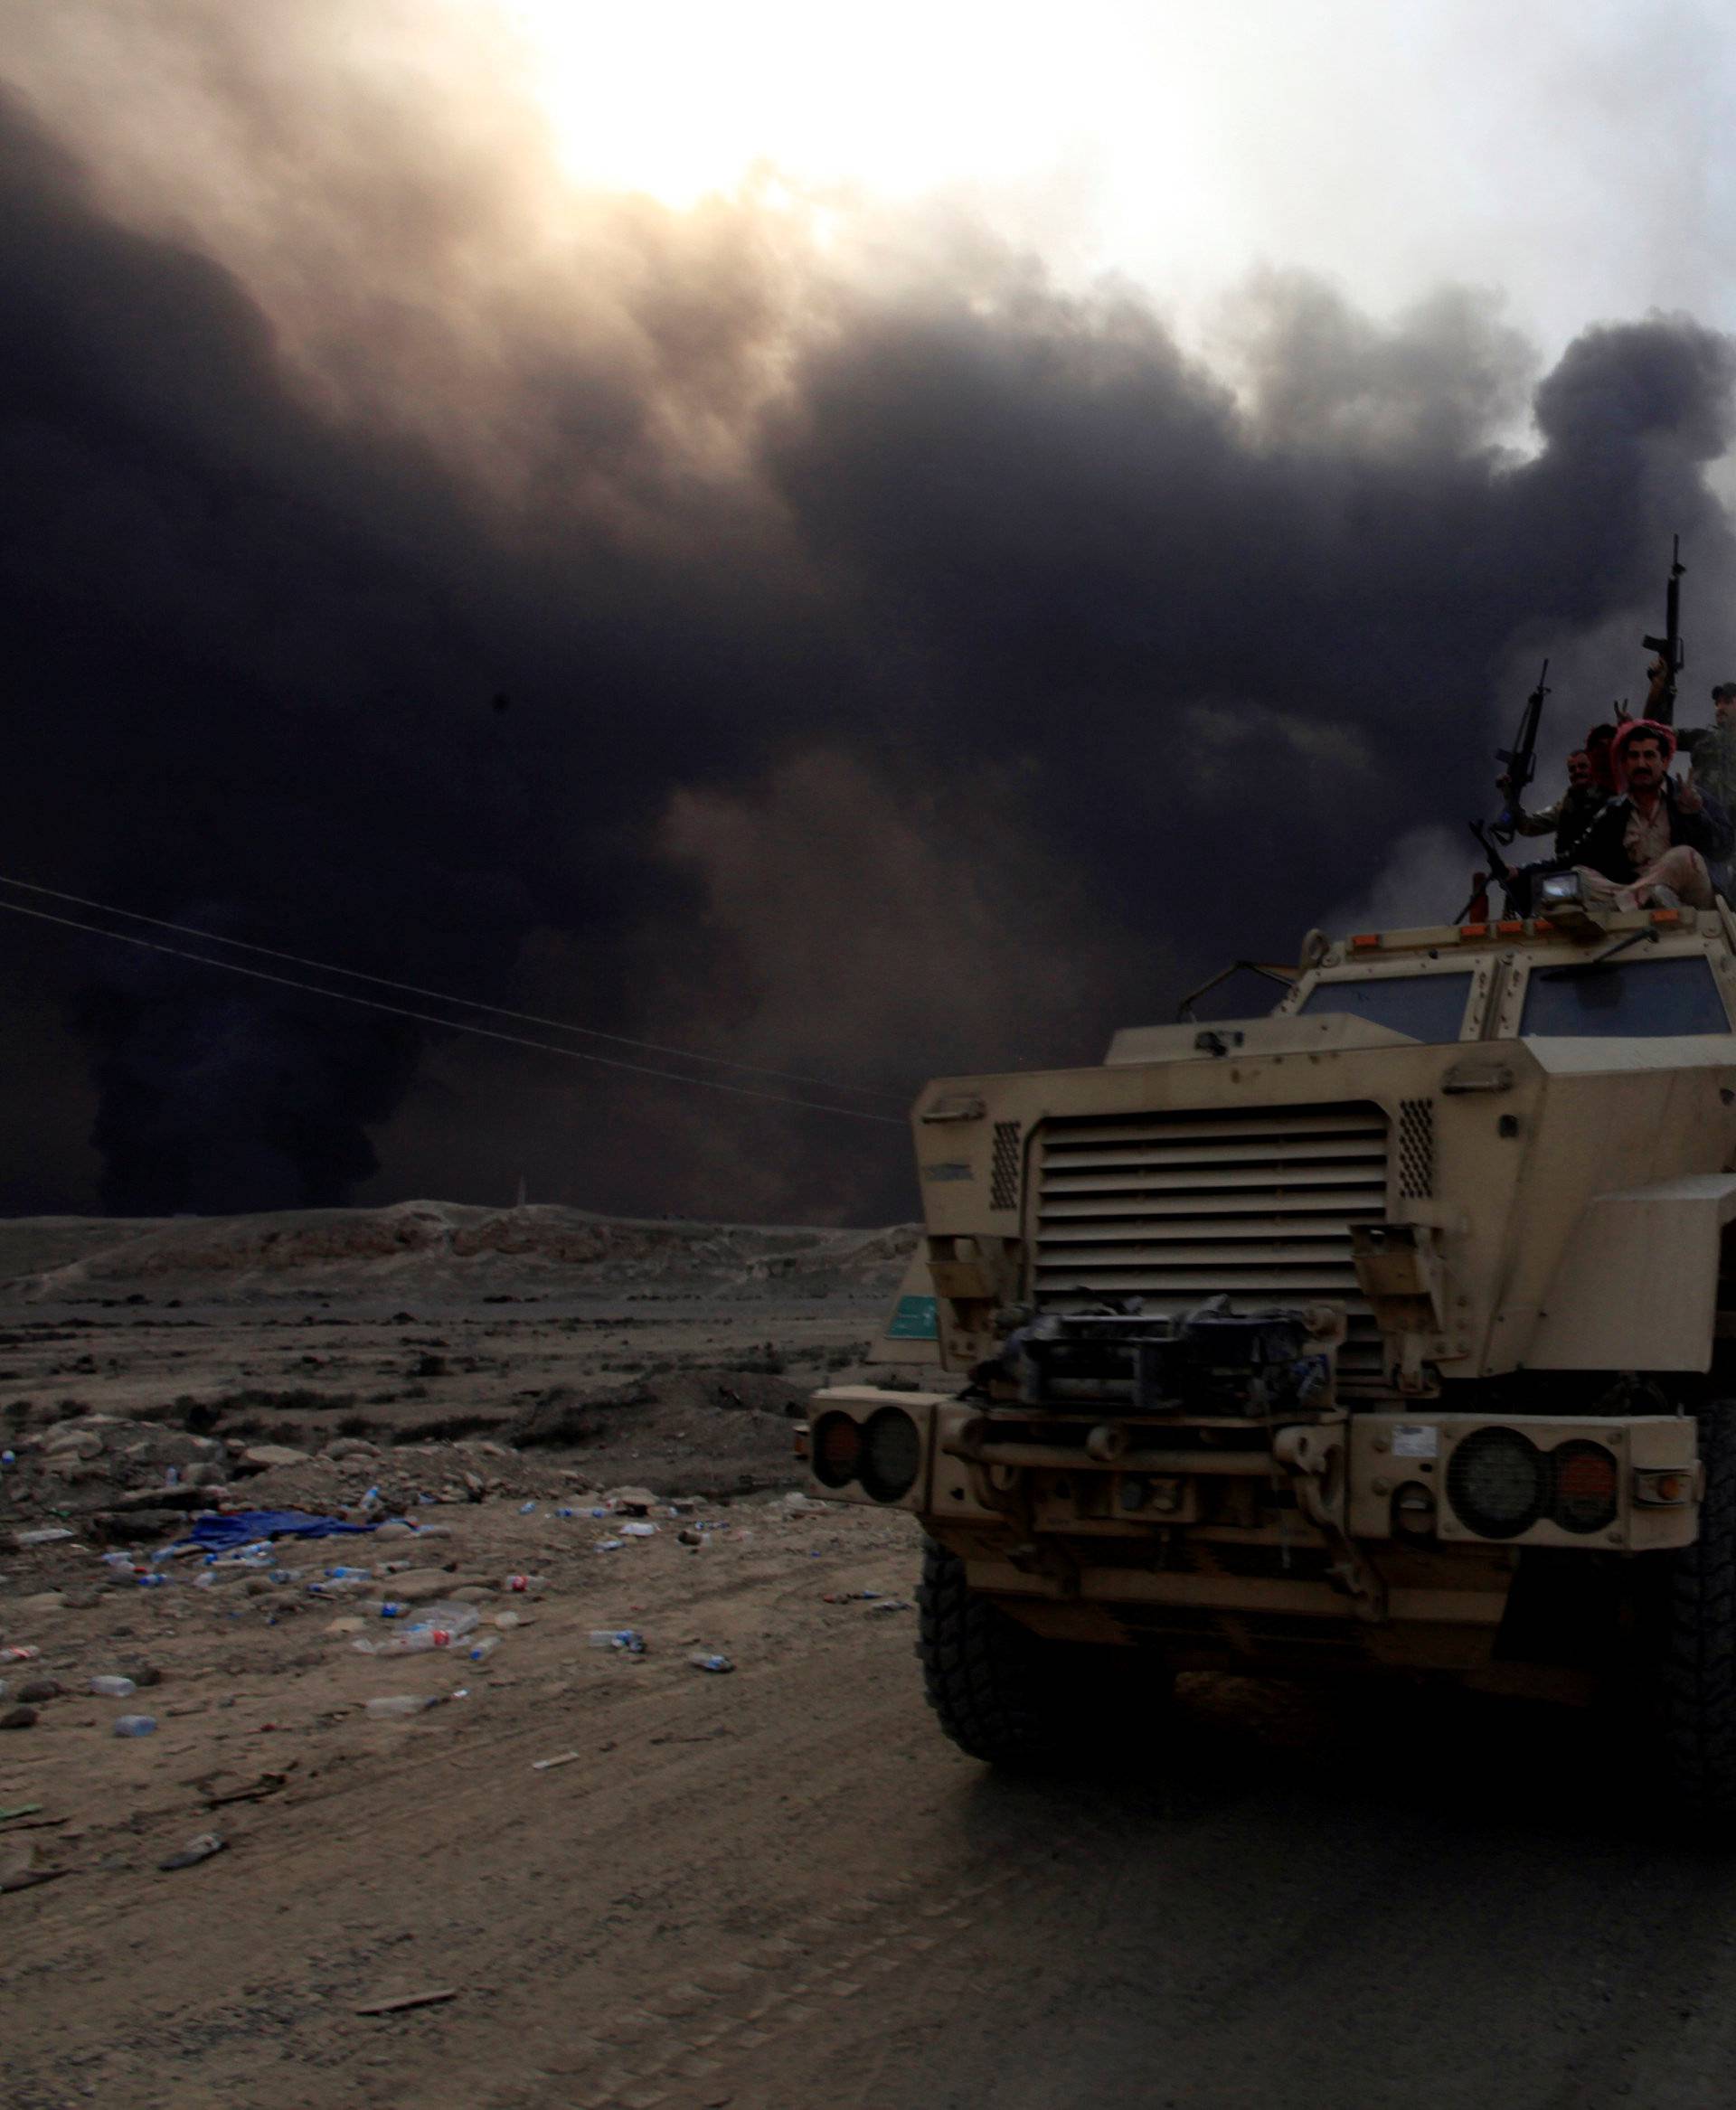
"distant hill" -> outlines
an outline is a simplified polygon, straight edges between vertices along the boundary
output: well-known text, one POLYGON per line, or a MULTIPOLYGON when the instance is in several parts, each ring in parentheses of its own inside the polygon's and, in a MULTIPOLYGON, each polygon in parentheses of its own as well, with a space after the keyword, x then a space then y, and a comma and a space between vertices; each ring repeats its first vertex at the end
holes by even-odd
POLYGON ((410 1201, 378 1209, 328 1209, 203 1218, 148 1219, 50 1218, 0 1220, 0 1299, 41 1303, 127 1294, 249 1301, 311 1291, 344 1297, 392 1296, 415 1292, 469 1296, 656 1286, 674 1293, 778 1284, 804 1295, 836 1287, 873 1295, 894 1288, 918 1233, 915 1225, 862 1229, 754 1226, 608 1217, 550 1204, 498 1210, 436 1201, 410 1201))

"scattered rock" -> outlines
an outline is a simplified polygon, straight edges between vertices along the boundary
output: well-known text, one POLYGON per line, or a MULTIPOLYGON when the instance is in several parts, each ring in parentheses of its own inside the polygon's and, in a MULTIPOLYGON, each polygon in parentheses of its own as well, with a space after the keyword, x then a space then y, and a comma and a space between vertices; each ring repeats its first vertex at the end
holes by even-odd
POLYGON ((646 1516, 658 1502, 658 1497, 650 1491, 642 1487, 631 1486, 610 1490, 601 1497, 601 1503, 620 1515, 646 1516))
POLYGON ((49 1431, 42 1439, 42 1449, 45 1460, 71 1455, 82 1460, 93 1459, 101 1454, 104 1440, 99 1430, 76 1424, 63 1424, 49 1431))
MULTIPOLYGON (((116 1496, 112 1507, 121 1512, 156 1511, 175 1512, 208 1506, 208 1490, 197 1486, 190 1481, 174 1487, 162 1485, 124 1492, 116 1496)), ((177 1515, 175 1520, 177 1527, 181 1520, 177 1515)))
POLYGON ((211 1858, 224 1849, 226 1842, 222 1836, 213 1832, 196 1835, 186 1847, 158 1863, 159 1870, 165 1871, 176 1870, 196 1865, 211 1858))
POLYGON ((311 1454, 288 1446, 269 1443, 247 1446, 241 1452, 241 1462, 245 1465, 259 1471, 293 1466, 309 1462, 311 1454))
POLYGON ((39 1704, 63 1696, 66 1689, 58 1680, 51 1677, 40 1677, 26 1681, 18 1688, 18 1698, 22 1702, 39 1704))
POLYGON ((391 1597, 412 1605, 453 1596, 450 1573, 439 1568, 408 1569, 390 1577, 382 1586, 391 1597))
POLYGON ((223 1446, 212 1438, 183 1431, 165 1430, 152 1436, 140 1452, 146 1463, 159 1466, 182 1468, 207 1464, 223 1455, 223 1446))
POLYGON ((0 1730, 26 1729, 35 1725, 38 1719, 37 1710, 33 1705, 18 1704, 0 1715, 0 1730))

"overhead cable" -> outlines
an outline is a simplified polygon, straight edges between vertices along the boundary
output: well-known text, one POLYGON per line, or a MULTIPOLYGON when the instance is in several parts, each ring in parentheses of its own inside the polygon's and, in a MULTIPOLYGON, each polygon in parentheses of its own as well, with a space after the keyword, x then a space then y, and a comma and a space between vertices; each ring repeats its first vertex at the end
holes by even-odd
POLYGON ((381 975, 227 936, 201 927, 190 926, 77 894, 0 874, 0 884, 212 943, 389 989, 632 1048, 789 1082, 901 1101, 905 1096, 887 1089, 786 1071, 589 1027, 381 975))
POLYGON ((900 1127, 905 1125, 898 1116, 792 1097, 729 1082, 645 1065, 414 1010, 373 998, 284 976, 234 961, 216 958, 0 899, 0 909, 263 982, 441 1028, 591 1064, 781 1106, 900 1127))

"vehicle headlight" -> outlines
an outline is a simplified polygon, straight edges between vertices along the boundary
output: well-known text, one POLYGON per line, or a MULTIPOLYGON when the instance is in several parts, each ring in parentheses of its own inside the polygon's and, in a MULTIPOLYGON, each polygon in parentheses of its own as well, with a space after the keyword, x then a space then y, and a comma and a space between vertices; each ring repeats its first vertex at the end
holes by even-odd
POLYGON ((1544 1455, 1520 1432, 1499 1426, 1477 1429, 1456 1446, 1447 1472, 1448 1493, 1454 1510, 1466 1527, 1480 1536, 1497 1539, 1514 1538, 1530 1528, 1542 1516, 1550 1490, 1551 1476, 1544 1455))
POLYGON ((866 1493, 876 1501, 889 1502, 901 1499, 916 1483, 921 1462, 921 1441, 915 1419, 902 1409, 888 1407, 875 1413, 861 1429, 860 1455, 856 1476, 866 1493))
POLYGON ((1576 1439, 1559 1446, 1552 1455, 1553 1485, 1550 1507, 1551 1519, 1563 1530, 1580 1535, 1603 1531, 1616 1521, 1619 1505, 1618 1467, 1613 1453, 1590 1440, 1576 1439))
POLYGON ((1570 871, 1543 876, 1537 881, 1535 900, 1539 909, 1580 903, 1583 899, 1583 884, 1577 871, 1570 871))
POLYGON ((812 1430, 810 1469, 822 1484, 833 1488, 843 1487, 857 1477, 862 1443, 862 1426, 848 1415, 835 1411, 821 1415, 812 1430))

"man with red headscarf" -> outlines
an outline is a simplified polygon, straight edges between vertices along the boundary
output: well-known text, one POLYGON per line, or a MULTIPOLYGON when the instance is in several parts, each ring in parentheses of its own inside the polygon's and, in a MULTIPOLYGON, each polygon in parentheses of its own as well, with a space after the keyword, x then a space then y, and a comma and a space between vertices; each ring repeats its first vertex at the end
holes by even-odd
POLYGON ((1675 905, 1712 908, 1715 893, 1707 863, 1728 858, 1736 833, 1722 808, 1690 783, 1679 783, 1667 773, 1676 749, 1672 729, 1651 720, 1632 720, 1621 725, 1609 749, 1618 793, 1600 810, 1577 848, 1577 862, 1589 899, 1610 901, 1618 908, 1675 905))

